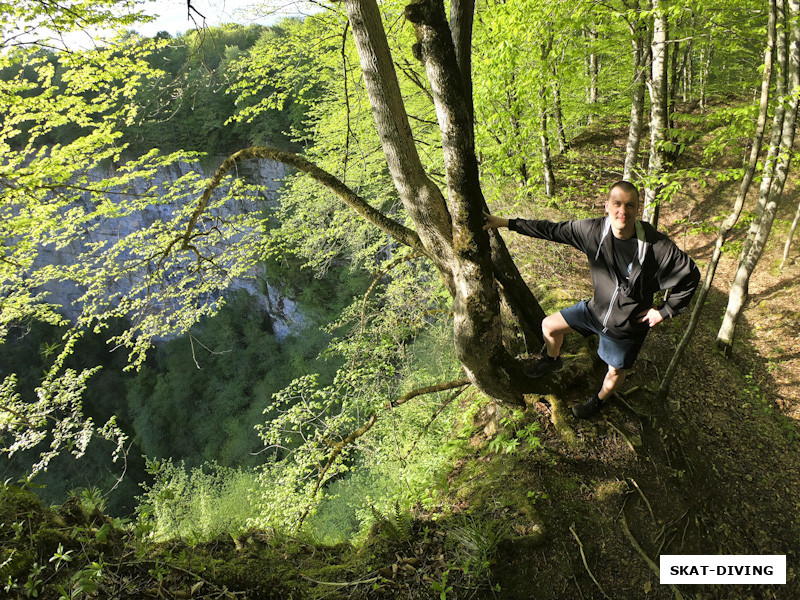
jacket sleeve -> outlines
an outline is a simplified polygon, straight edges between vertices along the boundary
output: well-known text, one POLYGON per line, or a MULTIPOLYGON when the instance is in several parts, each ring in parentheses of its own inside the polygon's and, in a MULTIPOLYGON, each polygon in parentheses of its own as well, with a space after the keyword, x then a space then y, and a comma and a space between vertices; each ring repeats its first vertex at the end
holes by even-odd
POLYGON ((670 240, 665 240, 661 242, 666 246, 664 255, 659 262, 658 282, 661 290, 672 289, 665 304, 660 310, 663 317, 668 318, 676 316, 685 310, 688 306, 699 284, 700 278, 700 272, 693 260, 670 240))
POLYGON ((543 220, 509 219, 509 229, 514 232, 533 237, 570 245, 585 253, 589 236, 589 220, 554 222, 543 220))

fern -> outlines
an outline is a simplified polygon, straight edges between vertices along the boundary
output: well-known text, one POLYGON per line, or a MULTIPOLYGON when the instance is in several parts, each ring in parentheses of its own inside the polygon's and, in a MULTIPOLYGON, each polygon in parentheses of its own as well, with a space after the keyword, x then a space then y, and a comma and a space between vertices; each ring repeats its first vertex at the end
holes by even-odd
POLYGON ((384 515, 373 506, 375 505, 369 505, 372 513, 383 534, 389 539, 396 542, 410 542, 413 523, 413 517, 409 511, 401 509, 399 502, 395 500, 394 505, 394 511, 390 513, 388 517, 384 515))

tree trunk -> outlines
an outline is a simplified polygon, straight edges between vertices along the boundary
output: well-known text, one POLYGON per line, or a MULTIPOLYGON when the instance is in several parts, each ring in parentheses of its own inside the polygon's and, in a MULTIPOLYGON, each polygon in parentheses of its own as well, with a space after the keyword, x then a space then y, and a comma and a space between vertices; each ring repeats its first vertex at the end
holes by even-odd
POLYGON ((720 226, 713 254, 707 269, 706 276, 696 298, 694 307, 686 329, 672 357, 659 388, 658 394, 661 399, 666 398, 679 362, 695 331, 708 293, 711 287, 722 252, 722 248, 740 215, 755 172, 762 143, 768 114, 770 85, 773 66, 773 59, 776 41, 776 0, 770 0, 763 74, 760 94, 759 113, 750 153, 732 212, 720 226))
MULTIPOLYGON (((745 261, 750 251, 752 242, 756 237, 761 219, 766 209, 779 151, 784 121, 786 114, 786 107, 784 103, 779 103, 775 106, 770 145, 762 170, 758 199, 755 209, 756 217, 751 223, 739 257, 740 265, 745 261)), ((787 43, 787 30, 785 26, 781 26, 776 32, 776 64, 779 71, 776 76, 775 89, 776 98, 783 98, 787 93, 789 63, 787 43)), ((786 23, 786 13, 785 0, 776 0, 776 12, 779 23, 786 23)))
POLYGON ((598 100, 598 82, 599 62, 596 50, 596 42, 598 38, 598 33, 595 26, 591 26, 588 32, 588 36, 591 49, 588 59, 589 82, 588 97, 588 102, 590 106, 590 110, 588 122, 591 123, 594 116, 594 108, 598 100))
POLYGON ((474 133, 465 102, 448 23, 441 0, 424 0, 406 6, 406 18, 415 26, 419 56, 423 62, 432 88, 441 133, 448 192, 448 200, 452 221, 453 241, 451 269, 455 287, 453 306, 455 348, 466 374, 480 389, 495 398, 516 403, 522 402, 519 384, 513 374, 521 375, 521 365, 511 357, 502 342, 502 323, 500 319, 500 299, 495 282, 489 236, 482 228, 483 220, 482 213, 486 205, 481 192, 477 162, 474 151, 474 133))
POLYGON ((450 20, 453 40, 457 62, 462 81, 464 96, 470 118, 474 122, 473 92, 471 78, 471 48, 475 6, 475 0, 451 0, 450 13, 450 20))
POLYGON ((647 54, 646 49, 647 45, 645 37, 646 33, 640 26, 629 23, 632 35, 631 41, 633 46, 633 81, 632 85, 633 91, 631 105, 629 129, 624 167, 623 179, 630 182, 633 178, 633 172, 638 160, 641 138, 643 127, 645 90, 646 86, 646 62, 647 54))
POLYGON ((667 87, 667 109, 666 109, 670 140, 674 142, 674 137, 671 132, 675 126, 674 115, 677 99, 677 91, 679 83, 679 69, 680 47, 679 42, 671 42, 669 53, 670 72, 667 87))
POLYGON ((800 12, 800 0, 788 0, 789 15, 784 22, 789 33, 787 87, 788 97, 779 98, 780 105, 785 105, 786 109, 780 133, 778 155, 763 214, 758 220, 758 224, 747 254, 738 267, 731 290, 728 304, 723 322, 717 335, 716 345, 726 356, 731 352, 736 325, 748 296, 749 281, 753 271, 761 257, 768 238, 783 191, 791 159, 791 151, 794 140, 798 98, 795 92, 800 84, 800 28, 797 23, 800 12))
MULTIPOLYGON (((530 171, 528 165, 528 158, 524 152, 521 152, 519 148, 514 149, 509 146, 506 152, 507 156, 516 163, 516 170, 519 175, 520 188, 524 188, 527 184, 530 177, 530 171)), ((514 140, 523 140, 523 136, 522 127, 517 112, 518 102, 516 96, 509 87, 505 93, 508 106, 509 120, 513 134, 514 140)), ((501 145, 503 141, 498 141, 501 145)))
POLYGON ((709 34, 707 43, 701 54, 701 58, 702 66, 700 76, 700 91, 699 106, 701 113, 705 112, 707 105, 707 87, 713 53, 714 32, 713 31, 709 34))
POLYGON ((793 239, 797 226, 800 221, 800 202, 797 208, 785 243, 783 255, 779 270, 782 271, 788 258, 788 257, 793 239))
POLYGON ((404 206, 417 227, 421 241, 445 279, 448 289, 455 290, 450 269, 453 258, 453 234, 449 210, 440 190, 426 174, 415 145, 377 5, 374 1, 349 0, 346 4, 347 11, 359 57, 366 87, 389 170, 404 206))
POLYGON ((667 27, 667 18, 662 6, 662 0, 652 0, 652 7, 654 15, 652 46, 651 75, 648 85, 651 101, 650 134, 650 153, 648 171, 648 183, 646 187, 643 214, 643 219, 656 226, 658 221, 658 193, 661 186, 656 182, 663 172, 665 165, 664 148, 665 134, 667 127, 667 41, 666 35, 667 27))
POLYGON ((555 194, 555 178, 552 164, 548 131, 548 113, 545 100, 545 91, 543 88, 540 92, 540 105, 539 109, 540 115, 540 133, 541 155, 545 188, 545 193, 547 197, 553 197, 555 194))
POLYGON ((561 88, 557 69, 553 67, 553 82, 552 86, 553 96, 553 114, 558 141, 559 152, 562 154, 570 147, 566 137, 561 106, 561 88))
POLYGON ((689 101, 692 93, 693 77, 693 61, 694 41, 693 37, 696 30, 697 22, 696 14, 692 10, 691 15, 691 27, 692 37, 686 42, 683 55, 681 71, 682 91, 682 101, 685 103, 689 101))

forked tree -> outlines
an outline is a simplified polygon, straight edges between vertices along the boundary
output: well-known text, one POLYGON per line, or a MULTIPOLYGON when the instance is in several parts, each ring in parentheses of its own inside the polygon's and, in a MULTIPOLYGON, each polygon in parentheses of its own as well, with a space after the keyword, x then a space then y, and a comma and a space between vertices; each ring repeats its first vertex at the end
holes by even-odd
POLYGON ((415 229, 409 229, 373 208, 367 201, 330 174, 296 155, 265 147, 246 148, 228 159, 219 169, 186 232, 183 243, 186 247, 211 191, 237 162, 251 158, 268 158, 284 162, 312 176, 394 240, 421 252, 435 265, 452 299, 454 344, 467 378, 491 398, 519 405, 535 383, 523 374, 522 363, 504 343, 504 332, 513 327, 521 332, 529 349, 538 349, 542 342, 540 326, 545 313, 522 278, 499 234, 484 232, 482 212, 488 209, 481 188, 475 150, 471 93, 471 42, 474 0, 452 1, 449 21, 442 0, 415 0, 405 8, 406 19, 413 24, 418 42, 410 50, 424 64, 438 118, 446 176, 446 190, 442 190, 424 170, 410 126, 380 12, 376 0, 346 0, 345 5, 373 115, 392 180, 415 229))

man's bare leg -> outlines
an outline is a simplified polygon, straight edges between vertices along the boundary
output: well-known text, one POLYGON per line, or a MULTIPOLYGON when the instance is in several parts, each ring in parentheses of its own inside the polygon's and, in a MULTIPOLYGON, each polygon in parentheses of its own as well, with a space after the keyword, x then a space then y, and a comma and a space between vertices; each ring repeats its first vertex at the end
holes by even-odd
POLYGON ((559 356, 565 334, 575 331, 569 327, 569 326, 560 312, 557 312, 550 315, 543 320, 542 325, 542 330, 548 356, 555 358, 559 356))
POLYGON ((525 368, 525 372, 529 377, 538 378, 558 370, 562 367, 562 362, 559 356, 565 333, 573 331, 566 322, 563 316, 559 312, 550 315, 543 320, 542 325, 542 330, 545 343, 545 351, 542 357, 537 360, 535 363, 525 368))
POLYGON ((609 365, 607 372, 600 390, 597 394, 580 404, 574 405, 572 409, 573 414, 578 418, 587 418, 595 414, 605 403, 612 393, 624 383, 627 373, 626 369, 618 369, 609 365))
POLYGON ((611 396, 611 394, 623 384, 626 378, 627 372, 625 369, 618 369, 609 365, 608 370, 603 382, 601 389, 597 395, 601 400, 605 400, 611 396))

